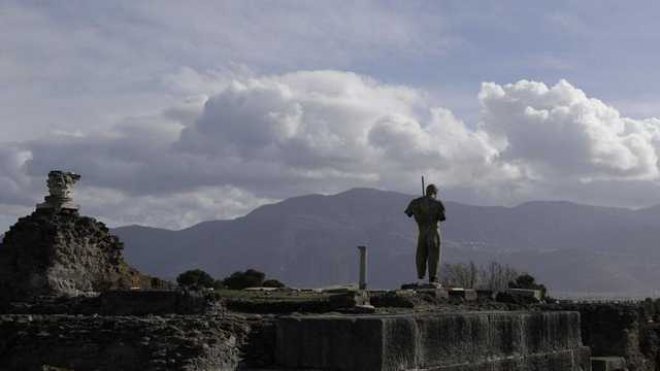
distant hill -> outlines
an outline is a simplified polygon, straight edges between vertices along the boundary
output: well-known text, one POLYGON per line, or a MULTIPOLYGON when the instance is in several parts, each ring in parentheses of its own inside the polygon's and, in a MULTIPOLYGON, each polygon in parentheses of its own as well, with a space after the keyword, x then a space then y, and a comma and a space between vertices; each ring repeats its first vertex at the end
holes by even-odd
MULTIPOLYGON (((135 226, 121 227, 113 230, 125 243, 125 254, 129 262, 149 274, 172 277, 190 268, 201 268, 218 277, 251 267, 261 270, 291 285, 300 286, 318 286, 357 281, 357 245, 366 244, 369 249, 369 284, 373 287, 389 288, 414 279, 415 222, 404 215, 403 211, 413 196, 371 189, 354 189, 334 196, 307 195, 260 207, 243 217, 232 220, 208 221, 180 231, 135 226)), ((634 294, 653 293, 660 285, 660 207, 638 210, 589 206, 563 202, 530 202, 512 208, 469 205, 446 201, 447 221, 442 224, 443 243, 442 262, 470 261, 484 263, 493 260, 530 272, 554 291, 634 294)))

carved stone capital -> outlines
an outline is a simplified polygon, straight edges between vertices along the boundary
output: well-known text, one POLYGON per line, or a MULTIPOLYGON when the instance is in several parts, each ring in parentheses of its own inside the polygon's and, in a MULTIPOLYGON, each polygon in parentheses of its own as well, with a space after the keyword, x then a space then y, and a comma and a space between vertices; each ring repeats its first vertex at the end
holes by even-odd
POLYGON ((57 209, 55 210, 68 209, 76 210, 80 207, 74 203, 72 197, 73 187, 81 177, 80 175, 72 172, 66 172, 58 170, 49 171, 47 185, 49 191, 49 195, 45 197, 45 202, 36 205, 38 209, 57 209))

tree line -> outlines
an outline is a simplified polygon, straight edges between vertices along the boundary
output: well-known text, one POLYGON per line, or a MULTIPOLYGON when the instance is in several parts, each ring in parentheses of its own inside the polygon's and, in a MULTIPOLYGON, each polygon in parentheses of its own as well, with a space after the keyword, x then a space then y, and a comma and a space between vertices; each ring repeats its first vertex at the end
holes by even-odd
POLYGON ((534 277, 527 273, 522 273, 511 267, 494 261, 487 264, 477 266, 472 260, 468 263, 464 263, 444 264, 440 273, 440 278, 443 286, 450 287, 457 287, 483 289, 494 291, 503 291, 509 288, 515 288, 536 289, 540 290, 545 294, 546 290, 545 286, 537 283, 534 277))
POLYGON ((281 288, 286 286, 283 283, 275 279, 266 279, 265 273, 252 269, 248 269, 243 272, 238 271, 220 280, 215 279, 211 275, 204 271, 199 269, 194 269, 181 273, 177 278, 177 282, 180 287, 192 289, 224 289, 239 290, 251 287, 270 287, 281 288))
MULTIPOLYGON (((540 289, 545 296, 546 289, 544 285, 536 283, 535 278, 527 273, 522 273, 511 267, 494 261, 487 264, 478 266, 473 261, 467 263, 444 264, 440 272, 441 284, 446 287, 458 287, 480 289, 495 291, 504 291, 509 288, 540 289)), ((226 289, 239 290, 251 287, 274 287, 278 288, 285 287, 283 283, 275 279, 267 279, 264 273, 251 268, 242 272, 238 271, 220 280, 214 278, 204 270, 194 269, 181 273, 177 278, 177 282, 180 287, 192 289, 226 289)))

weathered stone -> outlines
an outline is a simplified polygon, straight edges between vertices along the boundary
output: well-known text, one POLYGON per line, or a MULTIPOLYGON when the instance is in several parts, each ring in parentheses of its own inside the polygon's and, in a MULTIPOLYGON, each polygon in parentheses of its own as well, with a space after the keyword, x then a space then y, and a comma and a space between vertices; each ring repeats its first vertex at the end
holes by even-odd
POLYGON ((106 315, 140 315, 189 314, 206 314, 213 311, 212 302, 202 292, 188 291, 110 291, 102 293, 99 297, 99 313, 106 315))
POLYGON ((478 299, 477 293, 474 289, 456 288, 452 288, 448 290, 448 294, 450 298, 459 298, 466 301, 474 301, 478 299))
POLYGON ((159 286, 165 284, 160 280, 145 276, 126 264, 122 257, 123 244, 116 237, 110 234, 106 226, 92 218, 79 216, 76 210, 48 208, 40 208, 30 215, 19 219, 5 235, 0 248, 0 298, 6 300, 25 300, 40 296, 74 296, 116 289, 126 289, 159 286))
POLYGON ((430 289, 420 289, 416 290, 417 293, 421 295, 425 295, 430 297, 436 300, 443 300, 448 298, 449 296, 447 290, 446 290, 442 288, 432 288, 434 289, 428 288, 430 289))
POLYGON ((660 357, 659 349, 650 338, 654 336, 653 326, 647 326, 640 318, 641 309, 638 304, 628 303, 563 303, 561 304, 550 304, 539 306, 545 310, 568 310, 579 311, 581 318, 581 329, 584 345, 590 347, 593 356, 600 357, 620 356, 626 360, 627 366, 630 370, 639 371, 655 370, 657 361, 660 357))
POLYGON ((431 289, 442 289, 442 285, 441 285, 437 283, 407 283, 401 285, 401 289, 404 290, 412 290, 431 289))
POLYGON ((379 307, 408 308, 414 308, 419 301, 416 296, 416 292, 412 290, 396 290, 375 294, 377 295, 371 295, 370 301, 374 306, 379 307))
POLYGON ((572 371, 589 370, 589 350, 581 344, 578 312, 464 312, 447 314, 420 314, 342 317, 332 316, 301 316, 283 317, 276 322, 276 357, 279 366, 293 369, 380 370, 429 369, 447 371, 470 370, 515 370, 572 371))
POLYGON ((333 308, 349 308, 354 307, 360 305, 369 305, 369 293, 365 290, 360 290, 358 291, 351 291, 344 293, 331 295, 329 298, 330 306, 333 308))
POLYGON ((483 300, 493 300, 494 298, 494 294, 493 290, 483 289, 476 289, 476 291, 478 299, 483 300))
POLYGON ((627 368, 625 360, 623 357, 591 357, 591 361, 592 371, 625 371, 627 368))
POLYGON ((81 177, 80 175, 70 172, 66 172, 58 170, 49 171, 47 183, 49 195, 45 197, 45 202, 37 205, 37 209, 53 209, 57 211, 64 209, 77 210, 78 206, 73 201, 72 197, 73 187, 81 177))
POLYGON ((360 258, 359 265, 359 284, 358 286, 360 290, 366 290, 367 286, 367 246, 358 246, 359 254, 360 258))
POLYGON ((376 312, 376 308, 373 305, 369 304, 359 304, 352 307, 346 307, 337 309, 336 311, 340 313, 347 314, 372 314, 376 312))
POLYGON ((30 315, 0 315, 0 368, 4 370, 41 370, 45 364, 52 369, 93 370, 232 370, 237 368, 240 361, 240 347, 249 328, 243 319, 233 316, 207 316, 129 317, 77 316, 55 315, 48 316, 30 315))

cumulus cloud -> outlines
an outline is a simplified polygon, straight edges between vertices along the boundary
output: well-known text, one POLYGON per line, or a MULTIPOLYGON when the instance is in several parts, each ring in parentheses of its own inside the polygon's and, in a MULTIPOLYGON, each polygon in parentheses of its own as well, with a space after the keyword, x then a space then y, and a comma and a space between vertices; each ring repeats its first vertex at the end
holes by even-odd
MULTIPOLYGON (((516 177, 515 169, 498 160, 498 153, 483 130, 471 130, 447 109, 430 104, 428 98, 420 91, 406 87, 384 84, 367 77, 348 72, 330 71, 305 71, 281 75, 225 77, 211 84, 216 92, 203 91, 210 95, 203 104, 199 96, 156 115, 124 119, 111 131, 58 135, 23 143, 23 158, 12 179, 37 180, 41 183, 48 170, 56 168, 70 169, 82 173, 81 192, 99 195, 85 199, 92 209, 104 213, 107 220, 137 222, 140 218, 148 224, 180 227, 213 216, 235 216, 265 201, 311 192, 334 192, 357 186, 372 186, 401 190, 416 189, 420 172, 446 186, 467 182, 482 183, 516 177), (200 205, 205 202, 224 211, 211 212, 200 205), (241 205, 231 205, 226 198, 242 199, 241 205), (182 211, 180 217, 172 213, 175 207, 182 211), (187 217, 187 208, 198 210, 187 217), (190 197, 190 203, 179 201, 190 197)), ((181 76, 187 81, 203 81, 187 69, 181 76)), ((33 204, 41 195, 33 191, 27 204, 33 204)))
POLYGON ((26 173, 26 167, 27 163, 32 157, 32 153, 18 145, 5 145, 0 148, 0 204, 13 205, 23 203, 29 200, 26 190, 31 187, 31 179, 26 173))
POLYGON ((201 93, 160 113, 124 119, 110 131, 55 135, 3 148, 0 153, 2 203, 15 207, 32 206, 42 197, 45 173, 54 168, 70 169, 84 174, 78 198, 86 211, 115 225, 134 223, 180 228, 208 219, 236 217, 265 202, 311 192, 331 193, 362 185, 416 193, 420 173, 441 187, 442 195, 459 201, 496 204, 553 198, 639 206, 639 191, 658 188, 657 152, 660 147, 660 121, 656 119, 637 120, 621 116, 618 111, 563 81, 551 87, 539 82, 523 81, 507 85, 484 83, 478 98, 482 106, 482 120, 474 125, 467 124, 419 90, 383 83, 355 73, 335 71, 303 71, 279 75, 231 74, 227 76, 209 75, 210 83, 202 84, 205 74, 186 69, 179 77, 200 88, 201 93))
POLYGON ((310 71, 236 81, 208 100, 200 117, 195 124, 184 129, 176 148, 185 153, 211 156, 223 162, 233 162, 237 168, 224 174, 231 180, 234 176, 245 179, 245 173, 261 174, 260 182, 269 183, 283 176, 294 185, 304 185, 307 191, 327 183, 335 190, 354 185, 394 186, 394 182, 415 183, 420 173, 426 171, 449 184, 470 180, 476 170, 485 179, 515 177, 513 169, 498 161, 497 152, 483 131, 470 129, 447 109, 430 105, 425 96, 418 91, 406 87, 387 85, 353 73, 333 71, 310 71))
POLYGON ((532 177, 547 179, 566 177, 583 181, 598 179, 658 179, 658 139, 659 121, 655 119, 638 120, 622 117, 617 110, 597 99, 587 97, 585 93, 563 80, 551 87, 539 82, 523 81, 502 86, 492 83, 484 83, 479 96, 483 109, 482 127, 497 142, 502 159, 524 167, 532 177))
POLYGON ((81 212, 87 215, 98 215, 105 222, 115 226, 135 224, 157 226, 175 229, 181 229, 206 220, 229 219, 243 215, 261 205, 274 202, 275 200, 259 197, 238 188, 226 186, 220 187, 200 187, 165 195, 161 194, 131 196, 115 189, 87 186, 80 189, 76 196, 76 200, 82 205, 81 212))

